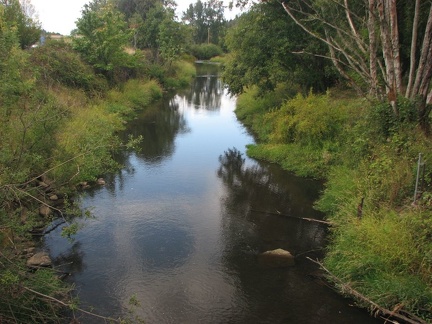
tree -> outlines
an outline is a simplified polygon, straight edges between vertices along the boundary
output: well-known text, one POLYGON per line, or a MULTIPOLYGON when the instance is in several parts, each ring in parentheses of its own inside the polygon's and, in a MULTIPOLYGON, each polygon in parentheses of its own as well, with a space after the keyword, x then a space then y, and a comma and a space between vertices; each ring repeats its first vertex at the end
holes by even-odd
POLYGON ((184 26, 174 20, 174 14, 172 11, 168 11, 167 15, 160 25, 159 29, 158 42, 160 50, 161 55, 166 62, 170 63, 176 59, 184 50, 184 44, 186 39, 184 26))
POLYGON ((21 48, 23 49, 28 48, 39 40, 41 33, 41 27, 39 22, 34 17, 34 8, 28 0, 21 0, 21 4, 19 0, 0 0, 0 5, 2 5, 4 9, 3 14, 5 20, 9 22, 11 28, 15 28, 17 32, 18 40, 21 48))
POLYGON ((214 0, 210 0, 206 2, 202 2, 199 0, 194 5, 190 4, 187 10, 183 14, 182 20, 192 26, 194 33, 193 39, 196 44, 209 43, 218 44, 226 24, 224 17, 224 10, 223 1, 214 0))
POLYGON ((249 11, 238 18, 234 26, 229 29, 226 39, 226 43, 231 57, 225 66, 224 79, 227 83, 231 92, 237 94, 242 92, 244 88, 254 85, 258 86, 261 92, 270 91, 274 89, 278 83, 290 80, 295 84, 302 87, 303 92, 307 93, 311 87, 319 92, 325 90, 335 82, 335 76, 330 67, 331 63, 322 57, 293 54, 305 49, 322 54, 326 54, 326 48, 312 37, 301 33, 301 29, 293 22, 286 19, 286 14, 281 11, 277 3, 271 4, 258 4, 252 7, 249 11))
POLYGON ((144 21, 151 8, 153 8, 158 5, 161 5, 167 8, 175 9, 176 5, 173 0, 117 0, 117 6, 120 11, 123 12, 128 20, 135 14, 139 14, 144 21))
MULTIPOLYGON (((308 34, 317 39, 328 47, 328 57, 342 76, 349 81, 358 92, 380 99, 386 98, 391 105, 393 112, 397 117, 399 111, 396 97, 401 96, 418 101, 418 113, 420 122, 426 122, 431 108, 432 100, 431 80, 432 76, 432 1, 365 0, 361 1, 337 0, 293 0, 289 1, 277 1, 290 18, 308 34), (403 59, 402 54, 407 51, 402 45, 410 43, 408 68, 402 65, 403 59), (409 6, 414 6, 413 10, 403 10, 409 6), (403 25, 405 29, 401 31, 399 27, 403 25), (406 43, 400 43, 403 37, 406 43)), ((241 6, 251 1, 240 0, 236 2, 241 6)))
POLYGON ((77 20, 77 36, 73 40, 73 46, 83 57, 86 61, 92 65, 100 72, 111 79, 113 70, 119 67, 126 66, 130 60, 129 55, 123 50, 126 46, 131 38, 131 34, 123 15, 110 3, 104 0, 95 0, 89 4, 86 4, 82 12, 82 17, 77 20))
POLYGON ((137 47, 141 49, 149 49, 151 50, 154 61, 159 61, 160 57, 164 60, 171 62, 183 51, 184 45, 186 43, 185 28, 179 23, 175 21, 174 9, 161 4, 157 4, 148 11, 145 19, 137 26, 137 47))

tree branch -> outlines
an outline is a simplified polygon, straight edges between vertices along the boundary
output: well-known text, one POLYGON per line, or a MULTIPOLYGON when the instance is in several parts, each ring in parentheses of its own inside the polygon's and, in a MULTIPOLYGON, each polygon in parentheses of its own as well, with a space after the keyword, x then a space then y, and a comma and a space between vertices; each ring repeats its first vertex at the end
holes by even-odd
POLYGON ((427 322, 418 317, 414 315, 404 311, 409 317, 403 315, 399 313, 400 308, 392 311, 385 308, 377 304, 353 288, 348 284, 344 283, 343 281, 328 270, 322 263, 317 260, 314 260, 309 257, 305 257, 309 260, 319 265, 321 269, 325 271, 332 281, 338 284, 341 288, 342 293, 348 294, 364 303, 368 304, 373 309, 375 314, 379 314, 380 313, 391 318, 394 318, 400 321, 411 324, 427 324, 427 322))
POLYGON ((112 322, 119 323, 123 321, 116 319, 99 315, 85 310, 80 308, 76 308, 72 305, 55 298, 36 291, 27 287, 23 286, 22 288, 40 297, 42 297, 49 300, 68 308, 76 310, 85 314, 112 322))

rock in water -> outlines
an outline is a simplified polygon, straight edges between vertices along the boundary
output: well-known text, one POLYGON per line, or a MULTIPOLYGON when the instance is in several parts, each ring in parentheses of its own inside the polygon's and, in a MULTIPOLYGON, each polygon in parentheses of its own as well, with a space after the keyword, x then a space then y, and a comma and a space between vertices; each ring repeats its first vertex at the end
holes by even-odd
POLYGON ((290 267, 295 265, 295 259, 293 255, 288 251, 287 251, 280 248, 279 249, 271 250, 272 251, 267 251, 259 255, 258 258, 259 263, 263 266, 270 267, 290 267))
POLYGON ((47 252, 38 252, 29 259, 27 261, 27 266, 31 268, 40 267, 48 267, 52 265, 52 261, 47 252))

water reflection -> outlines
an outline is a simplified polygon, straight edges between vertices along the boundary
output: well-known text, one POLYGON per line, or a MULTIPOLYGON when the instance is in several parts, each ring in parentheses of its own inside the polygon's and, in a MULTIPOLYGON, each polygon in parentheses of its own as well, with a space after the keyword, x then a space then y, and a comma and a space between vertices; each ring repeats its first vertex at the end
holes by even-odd
MULTIPOLYGON (((145 111, 135 120, 131 121, 125 134, 142 135, 144 139, 139 152, 123 152, 118 160, 126 167, 117 173, 106 175, 106 186, 89 190, 82 207, 94 207, 95 219, 87 220, 72 246, 61 237, 59 229, 50 233, 45 239, 56 264, 71 264, 74 274, 71 278, 77 286, 83 308, 88 305, 94 306, 99 314, 110 316, 124 316, 131 296, 135 295, 142 305, 137 313, 148 323, 319 323, 336 322, 365 323, 366 315, 352 310, 327 288, 316 285, 306 274, 315 269, 303 258, 299 258, 296 267, 288 269, 263 269, 257 261, 257 254, 269 249, 284 248, 296 255, 312 255, 323 246, 326 228, 322 224, 306 222, 298 217, 323 218, 311 207, 321 187, 320 183, 310 180, 297 178, 271 164, 260 164, 244 156, 244 147, 253 140, 237 121, 233 112, 236 101, 224 92, 217 77, 217 66, 197 66, 203 78, 197 78, 190 92, 166 97, 163 102, 145 111)), ((87 318, 82 323, 101 323, 87 318)))
POLYGON ((160 271, 173 268, 178 267, 184 264, 193 251, 194 245, 194 238, 191 232, 179 222, 168 221, 164 219, 148 222, 143 226, 138 226, 132 229, 130 234, 134 239, 135 244, 134 249, 144 268, 147 272, 160 271))
POLYGON ((82 272, 85 268, 83 261, 84 257, 84 252, 82 251, 82 247, 80 242, 74 241, 69 249, 57 255, 53 261, 54 264, 56 264, 57 268, 65 273, 78 273, 82 272))
POLYGON ((196 109, 203 109, 213 111, 219 110, 221 106, 221 102, 224 89, 222 81, 217 77, 219 74, 219 69, 218 65, 214 64, 207 65, 203 64, 197 64, 197 76, 191 86, 190 91, 184 92, 182 93, 189 104, 196 109))
POLYGON ((178 112, 178 100, 172 95, 166 94, 164 99, 148 108, 147 108, 134 120, 128 123, 128 127, 127 132, 123 133, 123 139, 127 141, 127 137, 131 135, 135 137, 142 136, 143 140, 138 147, 137 156, 147 163, 157 164, 170 157, 174 152, 175 148, 174 141, 177 135, 189 132, 186 121, 183 115, 178 112))
MULTIPOLYGON (((230 323, 338 323, 337 315, 340 305, 333 292, 315 283, 309 275, 317 270, 316 266, 304 258, 308 256, 314 258, 320 256, 325 242, 327 227, 323 223, 306 221, 300 217, 320 219, 322 215, 311 208, 313 202, 316 197, 320 184, 305 179, 301 181, 292 175, 266 164, 248 164, 240 151, 235 148, 226 150, 219 158, 220 166, 217 173, 227 190, 221 200, 223 208, 222 215, 223 250, 222 259, 226 273, 231 273, 235 279, 239 305, 245 311, 230 319, 230 323), (282 248, 296 255, 296 266, 289 269, 265 268, 256 260, 259 253, 278 248, 282 248)), ((368 318, 358 310, 353 310, 349 320, 345 317, 339 322, 362 323, 368 318)))

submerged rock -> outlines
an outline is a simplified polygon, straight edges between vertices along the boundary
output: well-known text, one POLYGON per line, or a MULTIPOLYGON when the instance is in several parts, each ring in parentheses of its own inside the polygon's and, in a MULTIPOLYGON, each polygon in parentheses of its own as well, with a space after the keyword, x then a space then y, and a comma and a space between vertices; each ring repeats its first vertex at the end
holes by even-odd
POLYGON ((267 251, 259 255, 258 258, 259 263, 263 266, 270 267, 290 267, 295 265, 295 259, 293 255, 288 251, 287 251, 280 248, 279 249, 271 250, 272 251, 267 251))
POLYGON ((52 261, 47 252, 38 252, 29 259, 27 261, 27 266, 31 268, 38 267, 48 267, 52 265, 52 261))

